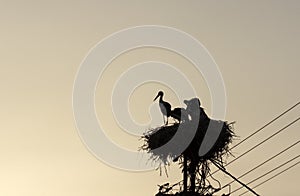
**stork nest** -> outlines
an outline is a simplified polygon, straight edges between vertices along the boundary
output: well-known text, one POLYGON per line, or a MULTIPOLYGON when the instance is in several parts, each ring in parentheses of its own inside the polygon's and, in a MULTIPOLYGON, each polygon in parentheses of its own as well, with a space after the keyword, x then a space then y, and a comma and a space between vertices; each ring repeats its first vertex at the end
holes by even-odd
POLYGON ((163 126, 151 129, 142 136, 143 141, 144 139, 144 145, 140 148, 146 151, 151 154, 151 159, 154 161, 159 161, 167 166, 171 161, 178 161, 182 163, 183 154, 185 154, 189 160, 197 161, 199 163, 204 163, 209 160, 217 161, 223 167, 223 156, 230 154, 229 145, 232 141, 234 136, 233 127, 234 122, 230 123, 226 121, 221 121, 213 120, 207 117, 208 118, 200 119, 197 126, 194 126, 195 123, 190 121, 180 123, 176 123, 168 126, 163 126), (203 156, 199 156, 199 150, 205 135, 206 135, 207 131, 219 133, 219 135, 216 141, 213 145, 211 149, 203 156), (182 144, 181 139, 185 140, 189 140, 188 144, 182 144), (176 134, 177 139, 171 141, 176 134), (185 147, 181 153, 179 148, 183 148, 181 147, 185 147), (216 127, 221 129, 221 131, 214 129, 216 127), (209 129, 209 124, 211 124, 209 129), (163 149, 159 148, 163 147, 163 149))
POLYGON ((176 123, 171 125, 158 127, 153 129, 151 129, 142 136, 144 143, 141 148, 149 153, 152 161, 160 163, 159 164, 160 173, 163 165, 167 174, 166 166, 171 162, 178 162, 181 167, 186 169, 190 182, 195 181, 194 186, 190 185, 189 190, 192 189, 191 194, 188 192, 178 192, 173 194, 173 186, 179 186, 179 190, 182 190, 182 184, 178 183, 174 185, 160 188, 158 196, 168 195, 212 195, 212 193, 222 187, 217 179, 220 188, 213 188, 207 177, 210 172, 209 161, 216 163, 221 167, 224 167, 223 157, 230 154, 230 150, 229 146, 235 136, 233 129, 234 122, 230 123, 223 121, 210 119, 206 114, 203 108, 200 107, 200 114, 199 119, 191 112, 192 120, 186 120, 180 123, 176 123), (209 150, 204 153, 198 151, 202 150, 203 146, 209 150), (184 160, 188 161, 184 164, 184 160))

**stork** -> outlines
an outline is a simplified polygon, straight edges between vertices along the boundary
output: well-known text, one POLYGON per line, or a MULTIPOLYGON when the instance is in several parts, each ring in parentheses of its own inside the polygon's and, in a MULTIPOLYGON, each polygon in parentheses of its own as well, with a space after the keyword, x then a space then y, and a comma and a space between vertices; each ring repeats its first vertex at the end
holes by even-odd
POLYGON ((159 103, 160 109, 163 115, 163 119, 166 126, 168 123, 168 117, 170 116, 171 110, 171 105, 167 102, 164 101, 163 98, 164 93, 161 91, 159 91, 157 95, 154 99, 153 101, 154 101, 159 97, 160 97, 159 99, 159 103), (166 122, 165 119, 165 115, 166 117, 166 122))
POLYGON ((186 110, 187 109, 181 108, 175 108, 171 111, 170 116, 172 117, 177 120, 178 120, 179 124, 181 121, 184 122, 186 121, 189 120, 188 113, 186 110))
POLYGON ((184 100, 184 103, 188 106, 186 107, 190 107, 191 108, 187 108, 187 110, 194 107, 199 108, 201 105, 201 103, 199 99, 197 98, 193 98, 189 100, 184 100))
POLYGON ((200 109, 201 103, 199 99, 197 98, 193 98, 189 100, 184 100, 184 104, 185 103, 187 107, 186 106, 186 110, 191 117, 192 120, 200 119, 201 112, 200 109))
POLYGON ((201 121, 209 119, 209 118, 205 112, 204 108, 201 107, 201 103, 199 99, 197 98, 193 98, 189 100, 184 100, 184 102, 187 106, 186 110, 191 116, 192 120, 199 119, 201 121))

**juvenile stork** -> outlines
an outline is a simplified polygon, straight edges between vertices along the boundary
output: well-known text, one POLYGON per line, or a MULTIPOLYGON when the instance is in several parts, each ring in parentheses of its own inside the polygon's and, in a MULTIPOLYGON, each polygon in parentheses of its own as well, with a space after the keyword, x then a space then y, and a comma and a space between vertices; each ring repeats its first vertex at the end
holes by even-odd
POLYGON ((155 97, 153 101, 154 101, 159 97, 160 97, 159 99, 159 103, 160 109, 163 115, 163 119, 166 126, 168 123, 168 117, 170 116, 171 112, 171 105, 167 102, 164 101, 163 98, 164 93, 161 91, 159 91, 156 97, 155 97), (165 117, 166 115, 166 119, 165 121, 165 117))
POLYGON ((188 113, 186 110, 187 109, 181 108, 175 108, 171 111, 170 116, 172 117, 178 121, 180 124, 180 122, 184 122, 189 120, 188 113))

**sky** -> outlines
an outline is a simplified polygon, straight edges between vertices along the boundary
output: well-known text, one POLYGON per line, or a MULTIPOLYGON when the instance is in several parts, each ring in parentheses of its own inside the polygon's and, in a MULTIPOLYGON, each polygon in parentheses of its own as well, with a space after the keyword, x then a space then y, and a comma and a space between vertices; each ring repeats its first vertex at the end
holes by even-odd
MULTIPOLYGON (((157 25, 171 27, 187 33, 203 44, 215 61, 222 76, 226 94, 226 114, 222 120, 235 121, 236 143, 299 101, 300 97, 299 86, 300 82, 299 49, 300 44, 299 1, 231 1, 139 1, 1 1, 0 16, 0 67, 1 106, 0 141, 0 195, 13 196, 21 195, 26 196, 55 195, 59 196, 104 195, 154 195, 157 191, 157 184, 168 182, 175 183, 181 179, 181 172, 177 165, 173 164, 168 168, 169 177, 154 170, 141 172, 127 171, 115 168, 99 159, 90 152, 80 137, 73 114, 72 99, 74 83, 81 64, 92 48, 103 39, 123 29, 144 25, 157 25)), ((127 51, 113 60, 98 81, 95 91, 95 106, 98 119, 107 136, 116 144, 122 147, 136 151, 141 144, 139 137, 128 133, 119 126, 112 111, 111 98, 116 81, 133 66, 139 63, 154 61, 163 62, 173 66, 188 78, 207 113, 211 115, 213 108, 210 91, 203 75, 197 71, 192 63, 178 54, 162 48, 145 47, 127 51)), ((183 94, 159 82, 147 82, 135 88, 128 100, 128 109, 136 122, 152 128, 162 119, 157 105, 152 100, 160 89, 166 93, 164 99, 176 106, 183 106, 183 99, 190 99, 189 95, 183 94)), ((226 169, 236 176, 240 175, 298 140, 300 124, 298 122, 246 156, 238 160, 226 169)), ((263 195, 298 195, 300 167, 297 166, 254 190, 263 195)), ((299 117, 300 108, 298 107, 232 151, 236 157, 290 122, 299 117)), ((298 155, 300 148, 297 146, 258 170, 242 178, 242 182, 248 182, 284 162, 298 155)), ((232 180, 224 174, 219 173, 216 177, 224 184, 232 180)), ((121 96, 115 100, 120 104, 125 99, 121 96)), ((236 183, 231 186, 232 190, 239 187, 236 183)), ((161 74, 160 70, 153 70, 154 74, 161 74)), ((135 133, 146 130, 129 130, 135 133)), ((228 157, 229 162, 234 157, 228 157)))

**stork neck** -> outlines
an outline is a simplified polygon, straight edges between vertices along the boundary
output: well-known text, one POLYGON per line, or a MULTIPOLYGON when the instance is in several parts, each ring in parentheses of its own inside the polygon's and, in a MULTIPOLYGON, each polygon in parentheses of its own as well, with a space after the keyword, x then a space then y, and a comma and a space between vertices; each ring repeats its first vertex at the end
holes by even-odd
POLYGON ((160 95, 159 101, 162 102, 163 102, 163 95, 160 95))

